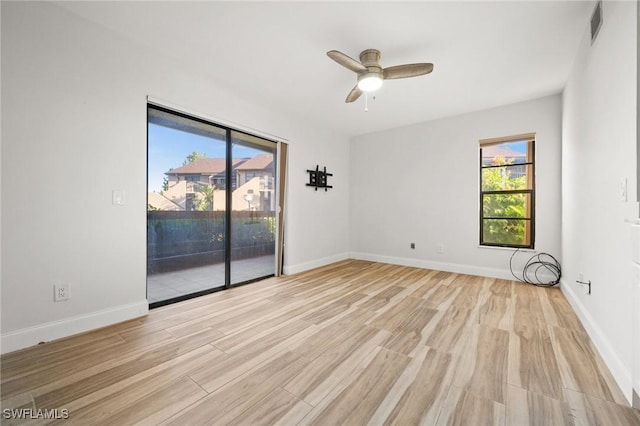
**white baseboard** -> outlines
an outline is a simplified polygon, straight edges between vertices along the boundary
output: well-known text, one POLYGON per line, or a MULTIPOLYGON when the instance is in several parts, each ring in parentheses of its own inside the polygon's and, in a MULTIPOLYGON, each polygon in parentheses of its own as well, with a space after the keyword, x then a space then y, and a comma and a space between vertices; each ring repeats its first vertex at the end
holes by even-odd
POLYGON ((137 303, 116 307, 60 320, 5 333, 1 335, 0 353, 6 353, 36 345, 41 342, 45 342, 70 336, 143 316, 149 313, 148 302, 144 300, 137 303))
POLYGON ((604 333, 597 324, 589 312, 584 306, 571 287, 565 280, 561 280, 561 290, 573 308, 606 365, 609 369, 630 405, 632 401, 632 376, 631 372, 624 364, 618 356, 604 333))
POLYGON ((495 278, 512 280, 514 278, 508 269, 491 268, 469 265, 433 261, 417 259, 396 257, 359 252, 350 252, 350 258, 397 265, 431 269, 441 271, 488 277, 495 278))
POLYGON ((340 261, 345 260, 349 258, 349 253, 346 252, 335 255, 315 260, 294 265, 285 265, 283 268, 283 274, 288 275, 293 274, 309 270, 323 266, 340 261))

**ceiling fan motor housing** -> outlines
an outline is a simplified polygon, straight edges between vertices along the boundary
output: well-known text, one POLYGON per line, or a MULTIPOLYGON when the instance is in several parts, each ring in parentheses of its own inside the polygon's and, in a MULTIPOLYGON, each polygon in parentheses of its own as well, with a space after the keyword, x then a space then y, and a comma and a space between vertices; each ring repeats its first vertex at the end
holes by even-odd
POLYGON ((357 77, 358 82, 359 82, 364 79, 375 77, 376 77, 382 80, 384 78, 383 75, 382 69, 378 67, 376 69, 372 67, 366 71, 358 74, 358 79, 357 77))
POLYGON ((381 56, 380 51, 376 49, 368 49, 361 52, 359 57, 362 64, 367 67, 374 66, 380 68, 379 64, 381 56))
POLYGON ((364 91, 370 91, 377 90, 381 85, 384 78, 383 71, 379 64, 381 55, 379 51, 375 49, 367 49, 362 52, 359 57, 361 63, 368 69, 365 71, 359 72, 357 76, 358 87, 364 91))

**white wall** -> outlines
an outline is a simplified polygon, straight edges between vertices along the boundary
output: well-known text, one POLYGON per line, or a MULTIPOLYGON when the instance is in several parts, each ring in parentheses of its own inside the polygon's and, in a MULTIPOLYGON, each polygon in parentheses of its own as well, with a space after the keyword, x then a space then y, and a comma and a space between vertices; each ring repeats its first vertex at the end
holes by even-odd
POLYGON ((632 275, 629 219, 636 217, 636 84, 637 2, 603 2, 603 25, 592 47, 587 27, 563 96, 563 124, 562 177, 563 185, 562 238, 563 276, 562 287, 625 394, 630 398, 631 386, 632 275), (620 201, 620 178, 626 178, 628 182, 628 201, 620 201), (592 294, 588 295, 585 288, 575 282, 581 272, 585 280, 592 280, 592 294))
POLYGON ((348 138, 332 133, 293 114, 275 111, 272 105, 262 105, 228 91, 182 65, 79 18, 51 4, 28 2, 2 2, 2 284, 1 289, 2 353, 146 313, 146 100, 147 94, 211 118, 237 123, 290 140, 285 270, 293 272, 347 257, 348 249, 348 138), (307 167, 326 166, 333 174, 333 189, 325 193, 305 187, 307 167), (71 298, 67 302, 53 303, 53 283, 69 283, 71 298), (113 189, 126 191, 125 206, 112 206, 111 199, 113 189))
MULTIPOLYGON (((632 330, 633 336, 633 363, 632 370, 634 395, 632 403, 635 408, 640 409, 640 246, 638 244, 634 259, 635 263, 633 271, 636 274, 631 286, 635 286, 633 301, 634 318, 632 330)), ((640 0, 637 0, 636 33, 636 93, 637 91, 636 101, 636 201, 640 200, 640 170, 637 168, 640 163, 640 0)), ((635 242, 640 243, 640 227, 636 226, 635 242)), ((636 223, 640 224, 640 214, 638 214, 639 219, 636 223)))
MULTIPOLYGON (((561 103, 559 95, 539 99, 353 138, 351 144, 350 164, 351 176, 350 190, 352 201, 350 215, 352 257, 489 276, 509 278, 509 258, 513 251, 479 246, 479 140, 489 138, 536 132, 536 249, 560 257, 560 169, 561 103), (435 247, 441 243, 444 247, 444 254, 437 253, 435 247), (416 250, 410 249, 410 242, 415 242, 416 250)), ((524 262, 532 253, 518 254, 524 262)))

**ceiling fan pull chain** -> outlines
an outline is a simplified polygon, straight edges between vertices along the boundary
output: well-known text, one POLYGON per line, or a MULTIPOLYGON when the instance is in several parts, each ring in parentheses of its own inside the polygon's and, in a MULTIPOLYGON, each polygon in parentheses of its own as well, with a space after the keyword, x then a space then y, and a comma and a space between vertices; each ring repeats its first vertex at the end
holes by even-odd
POLYGON ((365 112, 368 112, 368 92, 365 92, 365 112))

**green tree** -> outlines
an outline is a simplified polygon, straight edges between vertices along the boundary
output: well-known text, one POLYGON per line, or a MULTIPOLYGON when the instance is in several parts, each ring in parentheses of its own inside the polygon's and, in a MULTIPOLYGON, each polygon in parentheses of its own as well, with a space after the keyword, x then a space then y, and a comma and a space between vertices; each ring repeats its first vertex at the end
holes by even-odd
POLYGON ((208 185, 203 183, 198 186, 198 191, 201 195, 199 202, 195 210, 204 211, 213 211, 214 207, 214 194, 217 188, 214 184, 208 185))
MULTIPOLYGON (((489 243, 512 245, 526 245, 525 225, 526 221, 521 219, 527 218, 526 208, 527 194, 520 193, 508 194, 483 194, 483 217, 492 217, 501 219, 485 219, 483 225, 483 241, 489 243), (505 218, 516 218, 515 220, 505 218)), ((491 165, 504 167, 482 168, 482 191, 502 191, 527 189, 526 176, 512 176, 512 167, 507 167, 513 164, 513 159, 507 160, 503 157, 497 155, 491 165)))
POLYGON ((162 187, 162 191, 167 191, 169 186, 169 184, 168 177, 166 176, 163 177, 162 187))
POLYGON ((197 160, 204 158, 206 158, 206 153, 200 153, 194 150, 191 154, 187 155, 186 159, 184 160, 183 165, 184 165, 195 162, 197 160))

